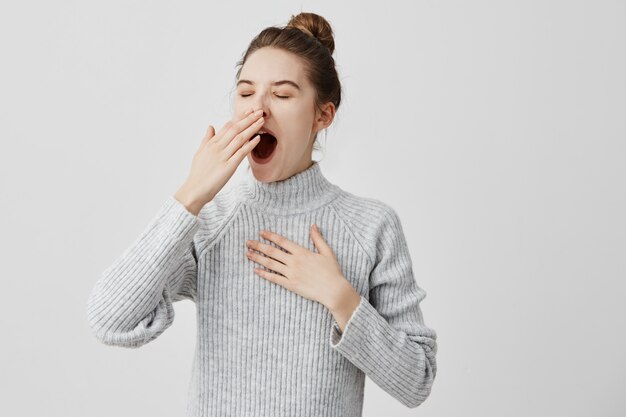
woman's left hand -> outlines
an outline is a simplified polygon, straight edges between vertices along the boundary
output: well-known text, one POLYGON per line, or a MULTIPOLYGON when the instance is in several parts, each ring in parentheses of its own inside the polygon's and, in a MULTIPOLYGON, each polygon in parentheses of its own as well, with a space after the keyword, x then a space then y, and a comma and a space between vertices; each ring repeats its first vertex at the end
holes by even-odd
POLYGON ((249 259, 279 273, 279 275, 260 268, 255 268, 256 273, 267 280, 280 285, 291 291, 311 300, 316 301, 331 309, 346 292, 353 289, 350 283, 343 275, 334 253, 314 224, 311 228, 311 237, 319 253, 313 252, 278 234, 267 231, 261 231, 260 236, 274 243, 288 251, 287 253, 271 245, 252 240, 246 241, 248 248, 247 255, 249 259))

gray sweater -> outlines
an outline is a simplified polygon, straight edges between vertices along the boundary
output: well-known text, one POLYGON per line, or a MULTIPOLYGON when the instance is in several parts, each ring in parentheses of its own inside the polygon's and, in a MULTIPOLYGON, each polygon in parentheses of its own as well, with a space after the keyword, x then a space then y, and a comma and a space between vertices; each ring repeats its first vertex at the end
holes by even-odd
POLYGON ((409 408, 417 407, 429 396, 436 373, 436 332, 424 324, 420 303, 427 294, 414 280, 411 259, 399 217, 390 206, 377 200, 354 195, 329 182, 322 172, 318 162, 283 181, 264 183, 257 180, 249 170, 237 185, 224 188, 195 216, 172 196, 167 197, 155 217, 133 244, 102 273, 88 300, 88 320, 96 338, 105 344, 137 348, 155 339, 172 324, 175 314, 173 303, 187 298, 196 305, 197 335, 189 392, 187 415, 197 417, 249 416, 260 417, 339 417, 362 416, 365 375, 391 396, 409 408), (264 229, 280 234, 312 251, 317 251, 308 230, 314 222, 333 251, 345 277, 362 297, 342 333, 333 316, 323 304, 305 298, 259 276, 252 270, 256 267, 266 268, 246 257, 246 239, 273 244, 257 234, 264 229))

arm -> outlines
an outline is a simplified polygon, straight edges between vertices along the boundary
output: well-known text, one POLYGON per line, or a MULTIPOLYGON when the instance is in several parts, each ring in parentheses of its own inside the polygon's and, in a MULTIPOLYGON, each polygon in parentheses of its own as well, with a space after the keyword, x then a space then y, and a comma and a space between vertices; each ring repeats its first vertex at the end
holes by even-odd
POLYGON ((201 221, 171 195, 162 206, 156 216, 135 242, 108 268, 103 272, 93 289, 88 300, 88 320, 91 328, 98 339, 105 344, 134 348, 139 347, 153 340, 172 324, 174 319, 174 311, 172 303, 184 299, 195 299, 197 272, 197 261, 193 238, 201 221))
POLYGON ((369 300, 362 296, 342 332, 336 320, 333 320, 330 338, 332 347, 340 352, 380 387, 409 408, 414 408, 421 404, 429 395, 436 375, 436 332, 425 325, 419 303, 425 298, 426 292, 417 285, 413 275, 411 259, 399 218, 393 209, 388 208, 387 215, 378 232, 375 264, 369 278, 370 283, 369 300))

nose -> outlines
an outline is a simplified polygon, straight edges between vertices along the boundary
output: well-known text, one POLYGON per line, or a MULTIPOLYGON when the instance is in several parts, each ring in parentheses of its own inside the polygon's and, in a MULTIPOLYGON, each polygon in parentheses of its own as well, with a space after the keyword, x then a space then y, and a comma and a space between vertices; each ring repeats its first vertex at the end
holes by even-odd
POLYGON ((266 119, 269 115, 269 110, 268 106, 267 106, 264 98, 259 95, 257 95, 257 99, 252 103, 251 108, 255 110, 259 110, 260 109, 263 111, 262 116, 266 119))
POLYGON ((261 115, 263 118, 267 118, 268 114, 267 108, 262 105, 256 104, 252 107, 255 111, 257 110, 261 110, 263 111, 261 115))

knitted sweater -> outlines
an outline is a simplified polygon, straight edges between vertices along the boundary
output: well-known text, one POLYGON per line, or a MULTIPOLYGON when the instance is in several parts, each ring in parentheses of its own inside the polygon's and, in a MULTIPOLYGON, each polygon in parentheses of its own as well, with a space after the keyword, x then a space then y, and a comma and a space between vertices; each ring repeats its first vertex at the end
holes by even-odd
POLYGON ((365 374, 394 399, 413 409, 429 396, 436 373, 436 332, 424 324, 420 303, 427 294, 414 280, 411 259, 399 217, 390 206, 375 199, 356 196, 329 182, 315 160, 310 167, 282 181, 264 183, 257 180, 249 170, 237 186, 225 187, 195 216, 171 195, 166 198, 155 217, 132 245, 103 272, 90 294, 87 307, 89 324, 98 340, 107 345, 137 348, 155 339, 171 325, 175 317, 174 303, 188 298, 196 305, 197 334, 191 379, 189 383, 187 417, 253 416, 258 417, 349 417, 362 415, 365 374), (360 303, 351 316, 342 333, 330 311, 322 304, 305 298, 255 274, 254 267, 266 268, 246 257, 246 239, 263 241, 258 232, 265 229, 279 234, 312 251, 317 251, 309 234, 310 226, 316 223, 324 239, 333 250, 344 276, 361 296, 360 303))

